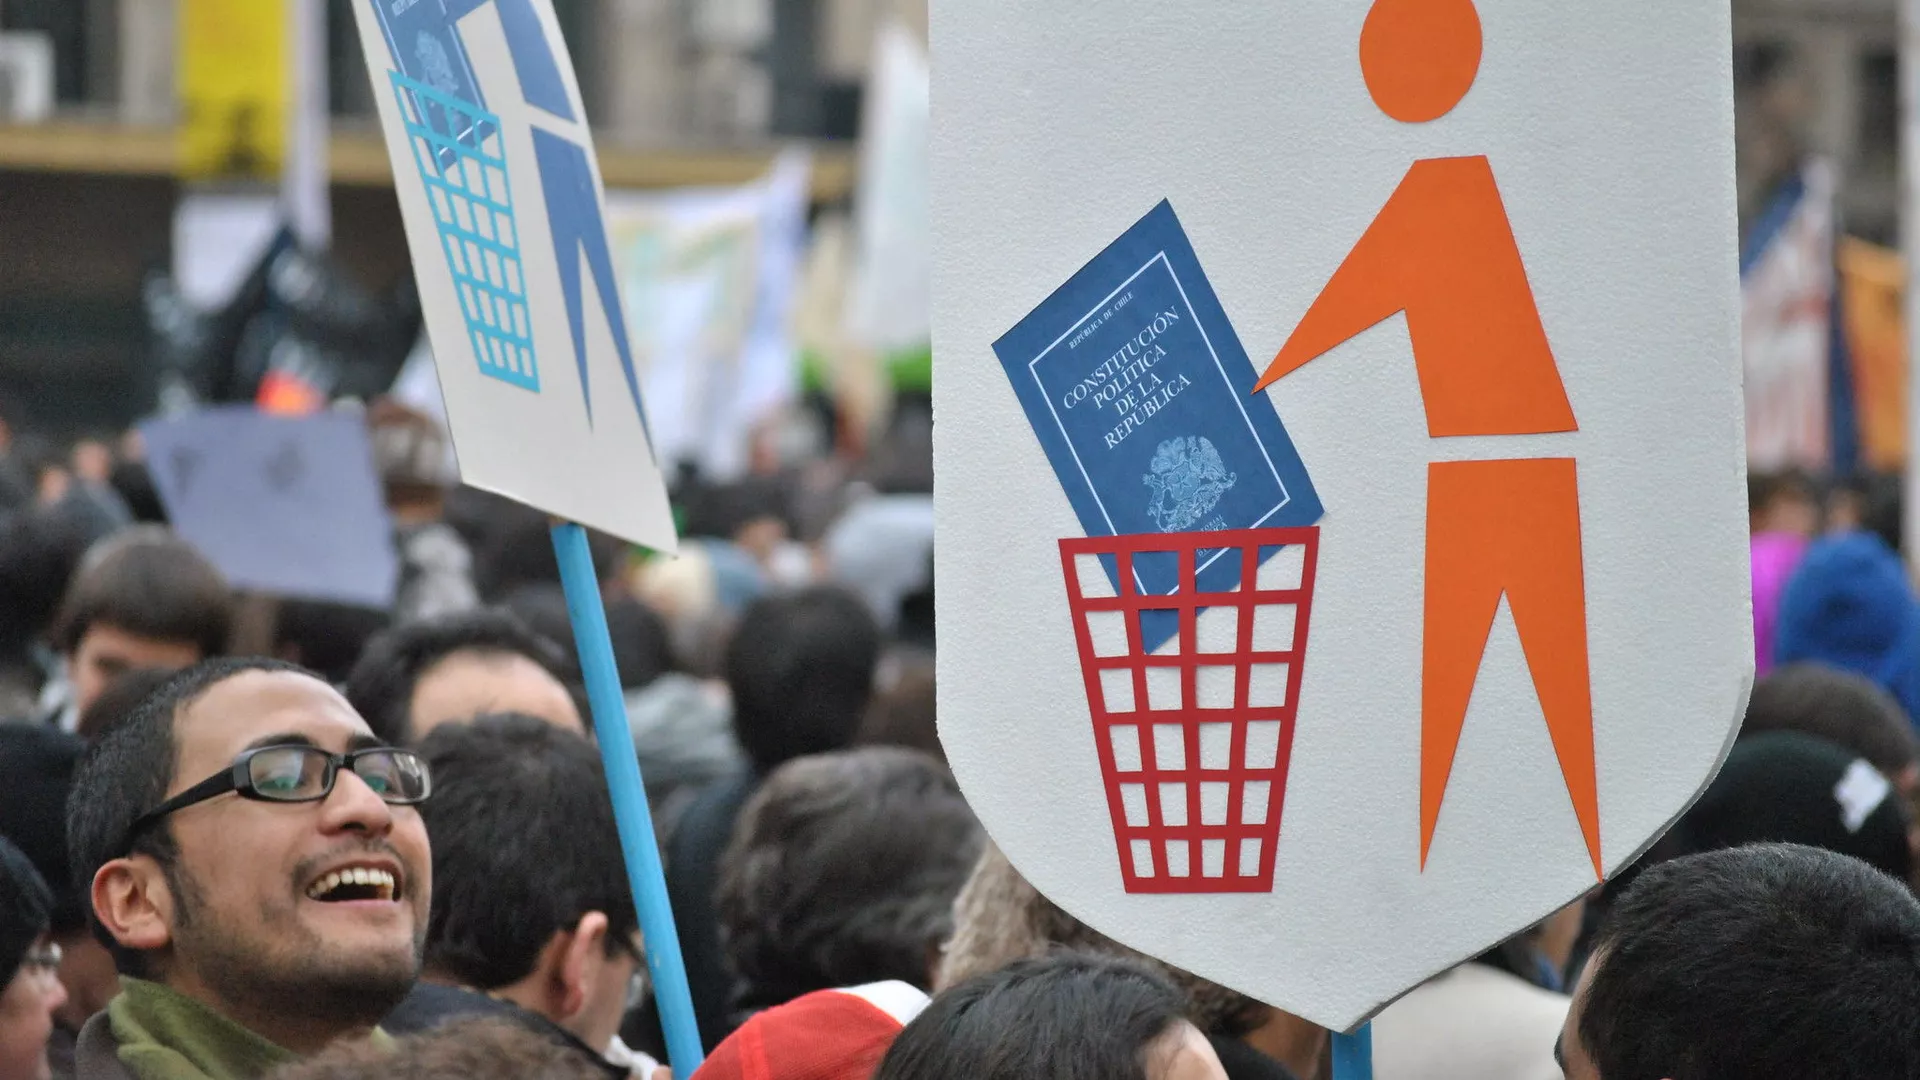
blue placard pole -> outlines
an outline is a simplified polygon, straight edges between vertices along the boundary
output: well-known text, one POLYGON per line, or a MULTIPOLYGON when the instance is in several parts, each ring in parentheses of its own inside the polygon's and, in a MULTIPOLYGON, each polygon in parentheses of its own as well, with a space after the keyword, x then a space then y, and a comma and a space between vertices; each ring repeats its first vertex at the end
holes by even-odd
POLYGON ((1351 1034, 1333 1033, 1331 1040, 1332 1074, 1334 1080, 1373 1080, 1371 1028, 1367 1023, 1351 1034))
POLYGON ((623 689, 614 658, 597 576, 584 530, 578 523, 559 523, 552 528, 552 536, 590 706, 645 945, 645 951, 674 1077, 690 1077, 704 1058, 677 931, 666 890, 662 864, 626 713, 623 689))

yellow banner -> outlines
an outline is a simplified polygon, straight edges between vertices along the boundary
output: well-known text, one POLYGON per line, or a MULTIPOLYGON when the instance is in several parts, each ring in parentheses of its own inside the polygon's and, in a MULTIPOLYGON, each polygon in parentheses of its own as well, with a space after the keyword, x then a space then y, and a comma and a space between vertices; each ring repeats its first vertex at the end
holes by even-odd
POLYGON ((1905 268, 1898 252, 1853 238, 1842 238, 1836 254, 1841 281, 1844 324, 1851 356, 1862 463, 1878 470, 1898 471, 1904 468, 1906 453, 1907 364, 1903 304, 1905 268))
POLYGON ((278 174, 285 146, 290 85, 289 14, 287 0, 178 0, 179 95, 183 115, 179 133, 181 175, 197 179, 271 177, 278 174))

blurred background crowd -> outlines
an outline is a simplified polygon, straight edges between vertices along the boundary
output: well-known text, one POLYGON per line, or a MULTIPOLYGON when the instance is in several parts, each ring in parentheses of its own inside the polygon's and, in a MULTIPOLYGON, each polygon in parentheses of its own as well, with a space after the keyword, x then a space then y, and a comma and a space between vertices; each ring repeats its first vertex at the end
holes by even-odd
MULTIPOLYGON (((0 1077, 644 1076, 666 1057, 544 515, 460 483, 348 0, 0 0, 0 923, 0 1077), (423 964, 364 1025, 326 1014, 182 1020, 177 973, 201 963, 246 988, 321 980, 274 954, 270 907, 202 897, 224 952, 182 915, 164 969, 144 967, 96 911, 108 828, 134 832, 136 783, 180 791, 174 731, 220 684, 302 677, 256 660, 171 676, 217 657, 271 657, 318 673, 383 743, 430 766, 435 794, 416 811, 433 848, 423 964), (276 586, 243 497, 188 497, 207 455, 239 458, 302 499, 360 483, 379 505, 347 526, 373 536, 392 580, 276 586), (180 444, 167 427, 220 408, 351 428, 348 454, 290 456, 280 443, 180 444), (364 1032, 376 1019, 389 1039, 308 1055, 297 1038, 364 1032), (90 1057, 97 1016, 119 1049, 90 1057)), ((925 0, 554 0, 599 142, 618 276, 683 546, 674 559, 595 535, 595 561, 711 1077, 1326 1077, 1332 1068, 1325 1029, 1108 941, 1039 895, 988 842, 942 762, 936 720, 926 134, 929 107, 925 0)), ((1707 795, 1637 865, 1584 900, 1398 1001, 1374 1022, 1376 1072, 1389 1080, 1920 1075, 1920 911, 1909 892, 1920 847, 1920 601, 1912 585, 1902 233, 1899 20, 1892 0, 1736 0, 1734 11, 1757 684, 1740 741, 1707 795), (1871 939, 1908 952, 1892 975, 1851 953, 1871 939), (1837 966, 1850 987, 1838 1003, 1800 988, 1837 966), (1833 894, 1801 909, 1810 878, 1833 894)), ((245 871, 178 829, 161 865, 245 891, 245 871)), ((405 785, 353 811, 403 831, 405 785)), ((314 890, 408 890, 346 869, 314 890)))

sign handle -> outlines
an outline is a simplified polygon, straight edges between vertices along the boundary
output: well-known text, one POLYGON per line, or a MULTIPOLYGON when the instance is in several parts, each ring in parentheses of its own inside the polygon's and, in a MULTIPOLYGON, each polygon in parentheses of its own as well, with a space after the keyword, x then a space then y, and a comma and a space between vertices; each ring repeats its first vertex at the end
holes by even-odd
POLYGON ((1373 1080, 1371 1026, 1367 1023, 1351 1034, 1333 1033, 1331 1038, 1332 1072, 1333 1080, 1373 1080))
POLYGON ((552 527, 552 537, 594 725, 645 945, 645 953, 674 1077, 690 1077, 704 1058, 679 941, 664 881, 663 867, 626 713, 623 689, 613 654, 597 576, 583 527, 562 521, 552 527))

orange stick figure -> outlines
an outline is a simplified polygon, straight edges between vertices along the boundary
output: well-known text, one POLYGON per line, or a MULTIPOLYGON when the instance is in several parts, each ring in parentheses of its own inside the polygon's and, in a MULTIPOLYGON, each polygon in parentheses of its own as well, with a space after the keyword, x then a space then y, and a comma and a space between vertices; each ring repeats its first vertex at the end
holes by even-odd
MULTIPOLYGON (((1568 432, 1578 429, 1488 160, 1479 156, 1418 160, 1310 308, 1256 386, 1257 391, 1394 314, 1405 313, 1430 437, 1568 432)), ((1563 776, 1597 876, 1602 873, 1576 468, 1572 458, 1434 462, 1429 469, 1423 648, 1421 776, 1421 865, 1427 859, 1474 682, 1501 596, 1507 597, 1563 776)), ((1363 75, 1375 104, 1394 120, 1420 124, 1446 115, 1465 97, 1477 74, 1482 49, 1481 26, 1472 0, 1376 0, 1363 25, 1359 51, 1363 75)))

